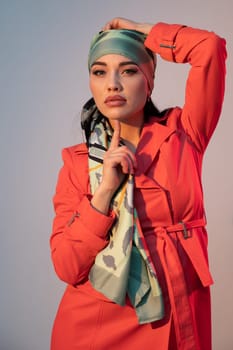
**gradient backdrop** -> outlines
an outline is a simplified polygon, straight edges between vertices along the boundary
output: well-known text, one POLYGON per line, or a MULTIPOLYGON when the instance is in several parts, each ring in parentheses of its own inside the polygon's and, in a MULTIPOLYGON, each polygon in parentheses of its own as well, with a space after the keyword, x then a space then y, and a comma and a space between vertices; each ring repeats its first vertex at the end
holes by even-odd
MULTIPOLYGON (((232 61, 233 43, 232 0, 198 0, 194 2, 182 0, 146 0, 142 1, 130 0, 62 0, 0 0, 0 165, 0 184, 1 188, 0 217, 0 350, 49 350, 51 328, 57 307, 65 286, 55 275, 50 259, 49 240, 53 215, 52 200, 58 172, 61 165, 61 148, 82 141, 79 125, 79 117, 82 104, 89 98, 88 75, 86 66, 89 43, 92 37, 106 21, 116 16, 120 16, 146 22, 166 21, 172 23, 182 23, 215 31, 228 40, 228 74, 226 94, 221 120, 206 154, 203 176, 209 236, 209 251, 211 268, 216 282, 212 288, 213 312, 213 334, 214 350, 233 350, 233 307, 232 303, 233 289, 232 257, 233 237, 233 141, 232 82, 233 70, 232 61)), ((188 67, 159 61, 153 97, 158 106, 162 108, 173 105, 182 105, 184 97, 184 85, 188 67)))

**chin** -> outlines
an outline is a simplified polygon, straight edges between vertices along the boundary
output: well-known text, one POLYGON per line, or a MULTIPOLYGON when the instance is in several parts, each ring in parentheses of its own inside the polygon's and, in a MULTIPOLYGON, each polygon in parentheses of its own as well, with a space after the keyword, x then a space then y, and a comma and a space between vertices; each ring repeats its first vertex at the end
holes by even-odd
POLYGON ((129 118, 129 115, 126 113, 122 113, 122 111, 111 111, 109 112, 110 111, 101 114, 105 115, 105 116, 109 119, 122 121, 129 118))

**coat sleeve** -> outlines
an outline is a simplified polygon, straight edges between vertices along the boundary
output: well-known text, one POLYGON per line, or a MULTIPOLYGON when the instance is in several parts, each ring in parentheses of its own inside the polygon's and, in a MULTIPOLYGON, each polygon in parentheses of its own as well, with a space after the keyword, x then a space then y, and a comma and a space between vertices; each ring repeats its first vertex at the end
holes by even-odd
POLYGON ((63 158, 64 164, 60 171, 56 188, 56 192, 53 199, 55 214, 50 242, 52 260, 54 265, 55 270, 59 278, 69 284, 74 285, 87 278, 90 269, 98 252, 104 248, 107 244, 107 234, 114 221, 114 213, 110 213, 109 216, 104 215, 94 209, 90 204, 90 197, 80 183, 83 183, 83 179, 79 181, 79 177, 87 176, 82 167, 84 166, 83 161, 79 159, 78 155, 74 156, 71 150, 68 148, 63 150, 63 158))
POLYGON ((200 152, 204 151, 217 124, 222 106, 225 84, 225 61, 226 57, 225 40, 219 37, 213 32, 193 28, 175 24, 158 23, 153 27, 146 40, 145 45, 164 59, 172 62, 183 63, 189 63, 191 66, 186 84, 185 101, 182 114, 182 124, 186 132, 191 138, 200 152))

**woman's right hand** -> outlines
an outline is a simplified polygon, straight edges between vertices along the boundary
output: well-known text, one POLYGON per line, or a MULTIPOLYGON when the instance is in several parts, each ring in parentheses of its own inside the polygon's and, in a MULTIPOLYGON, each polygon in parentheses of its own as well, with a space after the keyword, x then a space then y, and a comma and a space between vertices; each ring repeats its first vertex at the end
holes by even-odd
POLYGON ((119 29, 123 29, 136 30, 145 34, 149 34, 150 30, 152 29, 153 25, 149 23, 144 23, 136 22, 132 20, 120 17, 115 17, 106 23, 104 27, 102 28, 103 32, 104 30, 119 29))
POLYGON ((110 146, 104 157, 102 186, 108 190, 109 190, 114 194, 123 181, 126 175, 133 174, 136 167, 136 161, 135 156, 129 148, 125 146, 119 146, 120 140, 120 135, 121 129, 119 121, 115 121, 111 123, 113 124, 114 130, 110 146))
POLYGON ((121 130, 119 121, 112 122, 114 130, 110 146, 106 152, 104 157, 103 166, 103 176, 100 185, 94 194, 91 203, 93 207, 105 214, 107 214, 109 210, 109 206, 113 195, 122 183, 127 175, 133 174, 136 167, 136 159, 134 153, 126 146, 119 146, 120 140, 120 134, 121 130))

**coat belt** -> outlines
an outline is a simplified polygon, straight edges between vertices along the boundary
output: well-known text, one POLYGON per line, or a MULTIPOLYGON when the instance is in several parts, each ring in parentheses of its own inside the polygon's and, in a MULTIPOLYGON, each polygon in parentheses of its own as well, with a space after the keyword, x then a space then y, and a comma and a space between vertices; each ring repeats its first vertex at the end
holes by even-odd
POLYGON ((201 281, 203 286, 208 286, 213 283, 213 281, 209 271, 207 259, 204 253, 196 230, 192 230, 199 227, 203 227, 207 224, 203 218, 188 222, 183 222, 167 227, 157 227, 155 231, 156 232, 158 253, 164 270, 173 317, 178 349, 183 350, 198 350, 199 348, 196 339, 193 322, 193 318, 187 290, 187 288, 183 268, 176 248, 169 234, 172 233, 176 233, 178 239, 189 258, 201 281))

